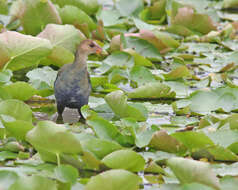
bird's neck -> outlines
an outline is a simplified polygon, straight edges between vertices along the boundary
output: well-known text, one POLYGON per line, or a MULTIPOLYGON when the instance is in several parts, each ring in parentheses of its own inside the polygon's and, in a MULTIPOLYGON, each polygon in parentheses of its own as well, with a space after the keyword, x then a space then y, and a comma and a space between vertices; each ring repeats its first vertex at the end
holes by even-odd
POLYGON ((87 62, 88 56, 85 52, 81 52, 80 49, 75 53, 75 60, 73 64, 76 66, 78 67, 76 68, 87 68, 87 62))

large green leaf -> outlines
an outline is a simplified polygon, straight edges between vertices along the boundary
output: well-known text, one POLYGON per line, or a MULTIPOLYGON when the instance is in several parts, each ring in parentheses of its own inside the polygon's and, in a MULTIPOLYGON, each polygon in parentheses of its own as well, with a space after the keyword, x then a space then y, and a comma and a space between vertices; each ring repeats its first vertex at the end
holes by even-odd
POLYGON ((150 142, 150 146, 158 150, 174 153, 182 152, 186 150, 185 149, 184 145, 175 138, 172 136, 168 135, 166 131, 165 130, 161 130, 154 133, 150 142))
POLYGON ((75 26, 80 28, 81 27, 85 27, 87 26, 90 31, 94 30, 96 29, 96 25, 92 19, 92 18, 88 16, 85 12, 78 8, 77 7, 68 5, 69 6, 64 6, 64 7, 60 9, 60 14, 63 24, 71 24, 75 26))
POLYGON ((155 83, 148 83, 145 85, 139 87, 135 89, 131 92, 128 93, 128 97, 131 98, 152 98, 150 99, 157 98, 171 98, 175 97, 175 92, 170 90, 172 89, 168 86, 162 83, 158 82, 153 82, 155 83))
POLYGON ((38 37, 46 39, 48 39, 54 47, 57 46, 61 46, 72 52, 75 52, 77 46, 85 37, 82 33, 73 26, 71 25, 62 25, 52 24, 48 24, 45 28, 38 36, 38 37))
POLYGON ((74 154, 78 153, 82 153, 82 150, 81 145, 79 141, 74 134, 67 130, 64 126, 60 125, 58 125, 50 121, 40 121, 42 122, 38 122, 37 126, 27 133, 26 139, 29 142, 37 149, 38 147, 42 149, 56 154, 65 153, 74 154))
POLYGON ((116 7, 122 16, 130 16, 128 15, 139 13, 142 8, 143 10, 143 1, 141 0, 135 0, 132 2, 130 2, 126 0, 118 0, 116 4, 116 7))
POLYGON ((238 1, 236 0, 224 0, 223 3, 223 7, 226 8, 233 8, 238 7, 238 1))
POLYGON ((74 57, 73 54, 76 50, 77 46, 85 37, 81 32, 71 25, 66 25, 48 24, 44 30, 38 35, 38 37, 47 39, 52 43, 53 47, 53 49, 51 53, 47 58, 42 60, 41 63, 44 64, 48 65, 53 64, 58 66, 62 66, 63 64, 70 63, 74 61, 74 57))
POLYGON ((34 37, 28 35, 24 35, 17 32, 9 31, 0 34, 0 46, 1 48, 1 44, 5 46, 5 51, 0 56, 0 67, 3 67, 8 68, 12 70, 16 70, 35 65, 37 65, 41 59, 49 55, 51 51, 52 47, 51 43, 47 40, 34 37))
POLYGON ((17 174, 15 172, 11 171, 0 171, 0 186, 2 190, 7 190, 18 178, 17 174))
POLYGON ((171 158, 168 160, 168 164, 170 168, 171 168, 173 172, 182 184, 189 183, 193 183, 195 182, 207 185, 212 187, 218 190, 220 189, 219 181, 218 179, 211 169, 209 164, 208 163, 196 161, 188 159, 181 158, 175 157, 177 158, 171 158))
POLYGON ((132 80, 134 81, 137 82, 138 86, 145 85, 145 84, 150 82, 154 82, 156 81, 155 78, 151 72, 146 68, 142 66, 135 66, 131 69, 130 74, 131 81, 132 80))
POLYGON ((105 140, 107 139, 103 139, 91 138, 93 139, 86 140, 81 142, 82 145, 84 149, 88 150, 93 153, 100 159, 101 159, 107 155, 117 150, 122 149, 122 147, 117 143, 113 141, 105 140))
POLYGON ((32 176, 23 176, 18 179, 12 186, 10 186, 9 190, 39 190, 43 189, 48 190, 57 190, 57 186, 56 182, 52 180, 42 176, 34 175, 32 176))
POLYGON ((48 23, 52 23, 61 24, 61 20, 59 15, 55 7, 51 2, 52 1, 31 0, 22 0, 18 1, 15 1, 15 2, 11 8, 11 15, 14 17, 19 18, 23 27, 25 33, 27 34, 36 35, 44 29, 44 28, 48 23))
POLYGON ((62 7, 66 5, 73 5, 81 9, 88 14, 91 15, 96 13, 99 7, 98 1, 96 0, 89 0, 91 1, 85 0, 52 0, 52 2, 57 4, 61 7, 62 7))
POLYGON ((48 96, 52 94, 53 94, 53 89, 55 80, 57 75, 57 71, 54 70, 50 67, 46 66, 42 68, 38 68, 30 71, 25 75, 29 78, 29 81, 34 88, 38 90, 38 92, 37 93, 42 96, 48 96))
POLYGON ((145 161, 142 156, 135 152, 130 150, 119 150, 111 153, 102 159, 102 162, 108 167, 114 169, 123 169, 128 170, 134 172, 142 171, 143 170, 145 165, 145 161))
POLYGON ((18 120, 12 121, 8 121, 4 120, 4 118, 3 117, 2 121, 7 132, 8 132, 8 136, 15 137, 17 139, 21 140, 25 140, 26 135, 28 132, 29 131, 34 127, 32 123, 27 121, 18 120))
POLYGON ((28 105, 23 102, 18 100, 10 99, 11 100, 7 100, 0 102, 0 114, 10 116, 17 120, 21 120, 25 121, 32 122, 32 111, 28 105))
POLYGON ((145 121, 147 118, 147 113, 148 115, 146 108, 140 104, 128 104, 127 102, 127 98, 125 94, 121 91, 120 90, 112 92, 105 97, 105 99, 108 104, 115 114, 121 117, 121 118, 130 117, 131 117, 137 120, 138 121, 145 121))
POLYGON ((15 83, 11 83, 13 84, 3 86, 3 88, 6 92, 7 93, 12 97, 10 98, 17 99, 25 101, 29 99, 34 95, 37 93, 36 89, 34 88, 29 84, 25 82, 17 82, 15 83))
POLYGON ((70 165, 59 165, 61 166, 57 166, 54 170, 55 175, 58 180, 64 183, 69 183, 73 184, 76 183, 78 177, 78 173, 77 169, 73 167, 70 165))
POLYGON ((114 189, 123 190, 138 190, 139 188, 139 183, 141 183, 141 178, 138 176, 132 173, 125 170, 117 169, 114 170, 110 170, 102 173, 96 176, 91 178, 87 185, 86 184, 85 190, 93 190, 97 189, 110 190, 114 189))

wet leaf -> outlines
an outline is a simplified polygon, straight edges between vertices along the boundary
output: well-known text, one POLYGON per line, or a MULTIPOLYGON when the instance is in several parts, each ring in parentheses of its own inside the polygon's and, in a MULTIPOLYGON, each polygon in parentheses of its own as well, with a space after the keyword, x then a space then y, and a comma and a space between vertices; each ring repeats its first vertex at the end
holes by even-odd
POLYGON ((146 68, 141 66, 135 66, 131 69, 130 74, 131 80, 132 80, 136 82, 137 82, 138 86, 144 85, 149 82, 156 82, 155 78, 151 72, 146 68))
POLYGON ((118 0, 116 3, 116 7, 122 16, 128 16, 130 15, 139 13, 139 11, 143 8, 143 4, 141 0, 134 0, 133 2, 129 2, 126 0, 118 0))
POLYGON ((80 9, 81 9, 88 14, 91 15, 96 13, 99 7, 98 1, 96 0, 84 1, 86 0, 69 0, 71 1, 65 0, 52 0, 52 2, 57 4, 61 7, 64 7, 66 5, 73 5, 79 8, 80 9))
POLYGON ((1 33, 0 36, 0 44, 4 45, 7 50, 7 51, 3 52, 3 56, 7 57, 7 59, 2 58, 2 53, 0 56, 0 61, 1 59, 0 66, 3 67, 8 68, 12 70, 16 70, 32 66, 38 64, 39 60, 47 56, 48 56, 51 51, 52 47, 51 43, 47 40, 25 35, 16 32, 10 31, 6 31, 8 32, 1 33))
POLYGON ((110 190, 115 188, 119 190, 138 190, 139 188, 139 183, 141 182, 141 178, 138 176, 132 173, 125 170, 118 169, 116 170, 110 170, 102 173, 96 176, 91 178, 87 185, 86 184, 85 190, 93 190, 98 188, 99 189, 110 190))
POLYGON ((32 122, 32 111, 28 105, 23 102, 18 100, 11 99, 9 100, 1 101, 0 104, 0 114, 10 116, 17 120, 28 121, 28 122, 32 122), (14 109, 14 113, 13 111, 14 109))
POLYGON ((80 9, 74 6, 67 5, 60 9, 60 14, 63 24, 71 24, 75 26, 75 27, 79 27, 85 24, 89 27, 90 31, 94 30, 96 29, 96 25, 92 19, 86 13, 80 9))
POLYGON ((106 96, 105 99, 108 104, 115 114, 121 117, 121 118, 130 117, 131 117, 139 121, 145 121, 147 118, 148 111, 147 110, 143 105, 139 104, 131 104, 133 103, 128 104, 127 102, 127 98, 126 96, 122 91, 118 90, 111 93, 106 96))
POLYGON ((174 153, 184 151, 185 149, 185 148, 182 143, 181 143, 173 137, 167 134, 167 132, 163 130, 161 130, 154 133, 152 138, 150 142, 150 146, 158 150, 174 153))
POLYGON ((68 183, 75 184, 77 181, 78 176, 78 172, 76 168, 75 168, 70 165, 59 165, 61 166, 57 166, 54 170, 54 173, 56 177, 56 179, 57 179, 63 183, 68 183))
POLYGON ((175 96, 175 92, 171 91, 170 87, 166 85, 159 82, 155 82, 157 83, 147 83, 146 85, 140 86, 141 87, 135 89, 131 92, 128 93, 128 97, 131 98, 166 98, 173 98, 175 96))
POLYGON ((111 153, 102 159, 102 162, 108 167, 114 169, 123 169, 128 170, 132 172, 136 172, 141 171, 143 170, 145 165, 145 161, 142 156, 133 151, 129 150, 119 150, 111 153))
POLYGON ((82 151, 81 145, 79 141, 75 136, 74 134, 67 130, 64 126, 60 125, 58 125, 50 121, 40 121, 42 122, 38 122, 37 126, 27 133, 26 139, 29 142, 37 149, 38 147, 44 150, 57 154, 63 153, 67 153, 72 154, 81 153, 82 151), (74 146, 71 145, 74 144, 74 146))
POLYGON ((206 34, 213 30, 216 30, 216 28, 211 18, 207 15, 203 14, 195 13, 193 8, 187 7, 181 7, 183 8, 179 8, 176 15, 172 20, 172 24, 175 25, 181 25, 190 29, 193 31, 195 31, 199 32, 203 34, 206 34))
POLYGON ((36 89, 34 88, 29 84, 25 82, 15 82, 17 83, 13 83, 9 85, 3 86, 3 88, 6 92, 7 93, 11 96, 11 98, 15 99, 19 99, 20 100, 25 101, 29 99, 34 95, 37 93, 36 89))
POLYGON ((173 70, 167 74, 164 74, 165 79, 168 80, 174 80, 179 79, 185 77, 189 77, 191 75, 190 72, 186 66, 181 66, 173 70))
POLYGON ((61 24, 61 20, 59 15, 55 7, 51 2, 52 1, 31 0, 27 0, 23 1, 16 1, 14 5, 12 6, 11 13, 12 16, 20 19, 25 32, 27 34, 35 35, 39 33, 48 23, 52 23, 61 24))
POLYGON ((101 159, 107 155, 117 150, 122 149, 122 148, 118 143, 111 141, 103 139, 101 139, 93 138, 93 139, 82 141, 82 144, 83 148, 88 150, 93 153, 100 159, 101 159))
POLYGON ((17 174, 15 172, 11 171, 0 171, 0 186, 2 190, 7 190, 18 178, 17 174))
POLYGON ((57 190, 57 186, 56 182, 45 177, 36 175, 32 175, 34 176, 21 176, 14 184, 10 186, 9 190, 30 190, 34 189, 35 190, 39 190, 43 188, 43 189, 48 190, 57 190))
POLYGON ((171 158, 168 160, 168 164, 176 176, 182 184, 187 183, 191 183, 195 182, 210 186, 216 189, 220 189, 219 181, 211 169, 208 163, 201 162, 188 159, 180 158, 171 158))

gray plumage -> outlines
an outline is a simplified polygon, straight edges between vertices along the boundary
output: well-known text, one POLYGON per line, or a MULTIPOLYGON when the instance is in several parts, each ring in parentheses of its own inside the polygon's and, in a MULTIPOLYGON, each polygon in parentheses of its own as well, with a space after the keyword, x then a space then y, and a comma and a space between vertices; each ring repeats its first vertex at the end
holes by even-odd
POLYGON ((98 45, 91 40, 85 40, 80 43, 77 49, 77 51, 75 55, 75 59, 74 63, 64 65, 59 71, 56 80, 54 84, 55 96, 57 105, 57 109, 59 117, 61 117, 65 107, 73 108, 77 108, 80 115, 82 117, 81 111, 80 110, 82 106, 88 104, 88 101, 91 90, 91 86, 90 79, 87 69, 87 65, 86 63, 88 55, 94 53, 100 53, 101 49, 98 45))

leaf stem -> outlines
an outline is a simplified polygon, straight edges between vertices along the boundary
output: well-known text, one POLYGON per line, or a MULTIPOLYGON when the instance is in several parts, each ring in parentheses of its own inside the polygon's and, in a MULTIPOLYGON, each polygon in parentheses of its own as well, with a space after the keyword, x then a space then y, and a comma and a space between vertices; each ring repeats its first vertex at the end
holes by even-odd
POLYGON ((57 161, 57 165, 60 166, 61 165, 60 161, 60 157, 59 153, 56 153, 57 161))

